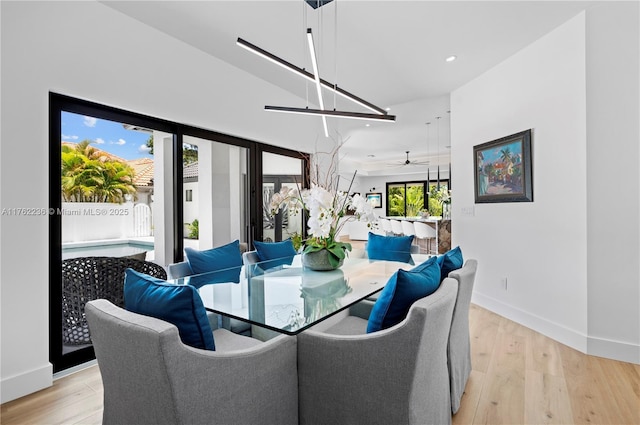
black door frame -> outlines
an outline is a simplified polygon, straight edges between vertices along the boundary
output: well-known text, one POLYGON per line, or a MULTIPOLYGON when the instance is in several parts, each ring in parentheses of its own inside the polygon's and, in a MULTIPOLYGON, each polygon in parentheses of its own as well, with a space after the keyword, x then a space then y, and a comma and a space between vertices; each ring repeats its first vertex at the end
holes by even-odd
MULTIPOLYGON (((250 245, 255 240, 262 240, 261 214, 262 210, 262 152, 271 152, 304 160, 303 172, 304 182, 308 185, 309 154, 269 145, 259 142, 154 117, 56 93, 49 92, 49 211, 60 211, 62 206, 61 180, 61 113, 65 111, 118 122, 123 122, 173 134, 173 205, 182 205, 183 193, 182 140, 185 135, 246 148, 249 150, 249 179, 250 191, 249 210, 250 228, 248 233, 250 245)), ((76 350, 66 354, 62 354, 62 286, 61 281, 62 235, 61 216, 57 214, 49 214, 49 356, 54 373, 95 359, 95 354, 92 346, 76 350)), ((173 212, 174 250, 174 262, 183 260, 183 208, 176 208, 173 212)))

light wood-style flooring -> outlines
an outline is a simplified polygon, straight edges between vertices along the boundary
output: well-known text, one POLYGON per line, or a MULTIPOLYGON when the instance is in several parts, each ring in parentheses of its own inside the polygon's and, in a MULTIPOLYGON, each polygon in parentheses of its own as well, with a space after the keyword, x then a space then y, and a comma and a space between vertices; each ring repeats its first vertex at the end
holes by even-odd
MULTIPOLYGON (((470 326, 473 368, 459 412, 452 419, 454 424, 640 424, 640 366, 586 355, 473 304, 470 311, 470 326)), ((34 425, 45 424, 101 424, 103 390, 98 366, 91 367, 55 381, 51 387, 1 406, 0 421, 3 425, 22 424, 34 425)))

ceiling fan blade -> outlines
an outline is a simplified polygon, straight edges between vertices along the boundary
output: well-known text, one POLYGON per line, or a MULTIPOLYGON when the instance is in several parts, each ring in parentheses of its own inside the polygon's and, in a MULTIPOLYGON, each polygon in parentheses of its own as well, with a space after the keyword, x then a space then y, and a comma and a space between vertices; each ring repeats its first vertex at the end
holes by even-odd
POLYGON ((413 161, 409 159, 409 151, 405 151, 406 156, 406 160, 387 164, 388 167, 396 167, 398 168, 406 166, 417 165, 428 165, 430 161, 413 161))

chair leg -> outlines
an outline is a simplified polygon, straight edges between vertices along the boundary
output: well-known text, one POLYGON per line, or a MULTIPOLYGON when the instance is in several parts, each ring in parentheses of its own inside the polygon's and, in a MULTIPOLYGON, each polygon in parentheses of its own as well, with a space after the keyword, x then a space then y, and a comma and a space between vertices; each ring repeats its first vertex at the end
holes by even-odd
POLYGON ((435 250, 433 247, 434 242, 435 244, 435 239, 433 238, 429 238, 428 241, 428 250, 427 250, 429 255, 437 255, 437 246, 435 250))

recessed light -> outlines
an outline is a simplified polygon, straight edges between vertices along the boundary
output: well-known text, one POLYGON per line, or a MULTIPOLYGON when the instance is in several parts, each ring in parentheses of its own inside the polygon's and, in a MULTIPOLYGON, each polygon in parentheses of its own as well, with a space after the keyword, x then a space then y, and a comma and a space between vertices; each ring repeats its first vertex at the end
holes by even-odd
POLYGON ((386 107, 385 109, 386 111, 390 111, 391 108, 390 107, 386 107))
POLYGON ((368 123, 364 125, 367 127, 370 127, 370 124, 368 123))
POLYGON ((450 56, 445 59, 447 62, 451 62, 456 60, 458 56, 452 55, 450 56))

